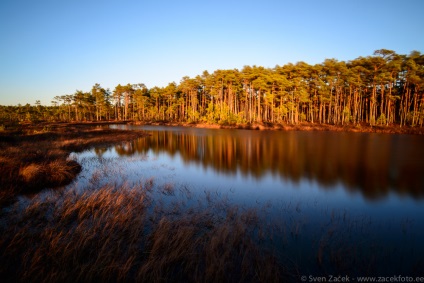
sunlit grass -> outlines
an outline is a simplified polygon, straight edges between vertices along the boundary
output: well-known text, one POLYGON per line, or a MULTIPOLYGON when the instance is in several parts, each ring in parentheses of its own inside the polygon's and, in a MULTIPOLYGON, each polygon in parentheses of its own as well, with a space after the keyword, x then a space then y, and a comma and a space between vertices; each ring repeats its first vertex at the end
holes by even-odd
POLYGON ((153 189, 154 183, 150 179, 145 183, 133 186, 122 186, 106 185, 99 188, 91 187, 83 191, 72 189, 65 191, 44 193, 22 204, 11 207, 6 217, 2 218, 0 248, 1 253, 0 262, 1 274, 9 281, 36 281, 47 282, 68 281, 89 281, 114 282, 119 281, 164 282, 269 282, 278 281, 281 277, 280 269, 271 255, 259 249, 253 237, 258 231, 259 219, 255 211, 251 210, 245 212, 218 199, 198 200, 199 205, 187 205, 184 196, 188 196, 185 189, 179 190, 168 184, 160 188, 153 189), (161 202, 160 195, 165 198, 177 196, 174 201, 165 205, 161 202), (154 195, 156 191, 163 193, 154 195))
POLYGON ((18 195, 16 194, 38 191, 47 187, 51 188, 65 185, 71 182, 80 171, 81 167, 76 161, 69 157, 70 152, 78 152, 95 146, 104 145, 110 145, 114 143, 118 143, 147 135, 143 132, 137 131, 126 131, 95 128, 88 126, 63 126, 47 130, 39 131, 35 129, 29 129, 12 132, 5 131, 0 134, 0 191, 7 191, 9 192, 0 194, 0 204, 6 202, 2 195, 18 195))

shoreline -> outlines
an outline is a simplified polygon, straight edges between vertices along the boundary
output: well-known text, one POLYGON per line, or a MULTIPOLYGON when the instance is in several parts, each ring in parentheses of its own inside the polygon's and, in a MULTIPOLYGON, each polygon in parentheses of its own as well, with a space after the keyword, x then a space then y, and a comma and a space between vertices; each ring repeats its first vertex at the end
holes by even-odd
MULTIPOLYGON (((424 127, 415 126, 417 127, 405 126, 401 127, 397 124, 387 126, 377 125, 371 126, 365 123, 357 124, 349 124, 339 125, 323 124, 307 122, 302 122, 298 124, 264 123, 231 124, 207 123, 197 123, 160 121, 140 121, 128 120, 118 121, 111 120, 107 121, 90 121, 68 122, 46 122, 22 124, 18 126, 18 131, 35 132, 39 132, 48 129, 58 129, 70 127, 103 126, 116 124, 145 125, 179 127, 186 127, 210 129, 233 129, 256 130, 262 131, 266 130, 271 131, 321 131, 344 132, 367 133, 401 134, 414 135, 424 135, 424 127)), ((4 132, 11 132, 9 130, 4 132)))
POLYGON ((123 130, 95 127, 91 124, 50 124, 26 125, 13 130, 0 132, 0 182, 0 207, 18 195, 37 192, 47 188, 55 188, 69 184, 82 169, 79 163, 69 158, 70 153, 83 151, 98 146, 108 146, 142 137, 149 136, 146 132, 139 130, 123 130))
POLYGON ((424 127, 412 127, 408 126, 400 127, 399 125, 383 126, 371 126, 363 124, 353 125, 354 124, 336 125, 309 123, 307 122, 296 124, 260 123, 229 125, 212 124, 202 123, 190 123, 168 122, 163 121, 155 122, 138 122, 128 121, 127 124, 140 125, 169 126, 175 126, 199 128, 214 129, 233 129, 256 130, 265 131, 263 130, 280 131, 321 131, 344 132, 367 133, 401 134, 416 135, 424 135, 424 127))

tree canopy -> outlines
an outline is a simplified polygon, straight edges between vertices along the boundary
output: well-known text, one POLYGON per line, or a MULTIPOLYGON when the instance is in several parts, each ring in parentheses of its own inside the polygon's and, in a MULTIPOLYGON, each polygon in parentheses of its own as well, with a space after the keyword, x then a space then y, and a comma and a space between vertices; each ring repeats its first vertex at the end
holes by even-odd
POLYGON ((327 59, 320 64, 312 65, 304 62, 290 63, 283 66, 276 65, 273 69, 259 66, 245 66, 241 69, 216 70, 212 73, 205 71, 193 78, 184 76, 178 84, 173 82, 164 87, 147 88, 143 83, 118 85, 112 91, 96 83, 90 91, 77 90, 72 94, 57 96, 52 100, 52 106, 44 106, 37 100, 35 105, 0 106, 0 121, 92 121, 117 120, 192 122, 230 124, 262 122, 296 124, 302 122, 309 122, 336 125, 366 123, 370 125, 385 125, 394 124, 414 126, 422 126, 424 119, 424 55, 417 51, 413 51, 408 55, 401 55, 391 50, 381 49, 375 51, 372 56, 361 57, 346 62, 335 59, 327 59))

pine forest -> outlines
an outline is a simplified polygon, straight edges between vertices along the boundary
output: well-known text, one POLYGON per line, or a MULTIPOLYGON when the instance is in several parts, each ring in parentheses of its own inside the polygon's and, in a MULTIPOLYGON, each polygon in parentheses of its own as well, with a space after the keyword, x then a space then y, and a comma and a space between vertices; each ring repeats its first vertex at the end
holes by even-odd
POLYGON ((372 56, 360 57, 347 62, 334 59, 327 59, 320 64, 312 65, 304 62, 290 63, 272 68, 257 66, 245 66, 241 69, 216 70, 212 73, 205 71, 193 78, 184 76, 179 83, 171 82, 165 87, 156 87, 148 88, 142 83, 117 85, 112 89, 96 84, 88 91, 78 90, 72 94, 55 96, 50 106, 43 106, 38 99, 34 105, 0 106, 0 122, 17 121, 23 122, 46 121, 101 121, 110 120, 159 121, 193 123, 206 123, 226 125, 256 123, 280 123, 297 124, 303 122, 337 125, 351 124, 417 126, 423 126, 424 116, 424 55, 417 51, 413 51, 408 55, 401 55, 391 50, 381 49, 375 51, 372 56))

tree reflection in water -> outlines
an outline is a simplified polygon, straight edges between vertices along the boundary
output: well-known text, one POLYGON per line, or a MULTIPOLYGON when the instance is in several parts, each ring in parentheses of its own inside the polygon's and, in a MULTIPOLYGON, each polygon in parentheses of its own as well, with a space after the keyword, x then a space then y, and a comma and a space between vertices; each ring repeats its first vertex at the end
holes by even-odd
POLYGON ((356 133, 316 132, 286 132, 235 130, 214 130, 208 129, 152 127, 146 129, 152 136, 115 146, 115 150, 121 156, 129 156, 136 153, 145 154, 150 150, 156 153, 165 152, 171 156, 179 154, 184 161, 230 175, 239 172, 245 177, 253 177, 259 179, 269 173, 294 181, 299 181, 304 178, 317 181, 324 187, 329 188, 340 181, 346 189, 353 191, 359 190, 367 199, 381 198, 391 192, 416 198, 422 198, 424 194, 424 176, 421 171, 424 166, 424 138, 420 136, 356 133))

